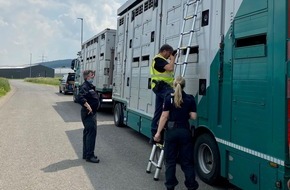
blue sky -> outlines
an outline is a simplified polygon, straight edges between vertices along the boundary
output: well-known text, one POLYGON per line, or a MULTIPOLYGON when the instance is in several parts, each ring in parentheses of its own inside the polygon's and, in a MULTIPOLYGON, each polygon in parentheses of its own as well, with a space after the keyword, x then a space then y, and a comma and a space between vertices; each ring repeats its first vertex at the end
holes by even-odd
POLYGON ((116 28, 117 16, 117 9, 124 4, 127 0, 85 0, 87 1, 76 0, 0 0, 0 29, 1 33, 0 52, 0 66, 20 66, 30 64, 30 53, 32 56, 32 63, 36 63, 44 61, 48 61, 74 58, 80 49, 81 33, 81 21, 76 18, 80 17, 83 18, 83 42, 106 28, 116 28))

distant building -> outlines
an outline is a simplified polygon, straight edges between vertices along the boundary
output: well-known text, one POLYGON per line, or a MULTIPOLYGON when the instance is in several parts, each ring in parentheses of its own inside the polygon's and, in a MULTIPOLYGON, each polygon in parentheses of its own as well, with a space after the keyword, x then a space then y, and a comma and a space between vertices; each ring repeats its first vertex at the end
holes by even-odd
POLYGON ((32 78, 37 77, 54 77, 54 69, 41 65, 33 65, 30 67, 31 66, 15 67, 0 67, 0 77, 2 77, 10 79, 22 79, 32 77, 32 78))
POLYGON ((68 73, 72 73, 75 71, 70 68, 64 67, 60 67, 58 68, 54 68, 55 72, 55 77, 61 77, 66 74, 68 73))

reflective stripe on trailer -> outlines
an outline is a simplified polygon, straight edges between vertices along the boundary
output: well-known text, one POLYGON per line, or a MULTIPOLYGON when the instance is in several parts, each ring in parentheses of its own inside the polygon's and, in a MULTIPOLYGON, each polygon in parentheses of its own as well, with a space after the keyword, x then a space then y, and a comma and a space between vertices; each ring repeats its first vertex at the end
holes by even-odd
POLYGON ((284 161, 276 158, 269 155, 264 154, 250 149, 233 143, 219 138, 216 138, 216 141, 225 145, 233 148, 244 152, 252 155, 263 159, 268 161, 273 162, 282 166, 286 166, 284 165, 284 161))

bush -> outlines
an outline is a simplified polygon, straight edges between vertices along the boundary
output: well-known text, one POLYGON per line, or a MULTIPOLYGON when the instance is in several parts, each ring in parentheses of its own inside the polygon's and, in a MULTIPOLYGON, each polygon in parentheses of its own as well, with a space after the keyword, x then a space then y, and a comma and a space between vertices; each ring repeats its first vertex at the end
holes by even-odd
POLYGON ((24 81, 29 82, 41 84, 55 85, 59 85, 60 81, 58 80, 61 78, 56 78, 44 77, 46 78, 42 77, 39 77, 35 78, 25 78, 24 81))
POLYGON ((0 97, 5 95, 6 93, 10 91, 11 88, 10 87, 9 81, 5 78, 1 78, 0 76, 0 97))

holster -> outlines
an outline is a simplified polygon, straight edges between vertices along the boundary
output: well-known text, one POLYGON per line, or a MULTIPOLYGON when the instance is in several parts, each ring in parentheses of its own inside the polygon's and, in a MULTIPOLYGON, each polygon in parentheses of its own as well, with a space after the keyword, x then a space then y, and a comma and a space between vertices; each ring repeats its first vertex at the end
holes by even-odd
POLYGON ((155 92, 162 90, 165 86, 169 86, 169 84, 165 83, 167 82, 161 81, 152 80, 153 83, 155 83, 155 87, 153 89, 154 93, 155 92))
POLYGON ((166 129, 169 130, 173 129, 175 126, 175 122, 173 121, 168 121, 167 124, 166 129))

